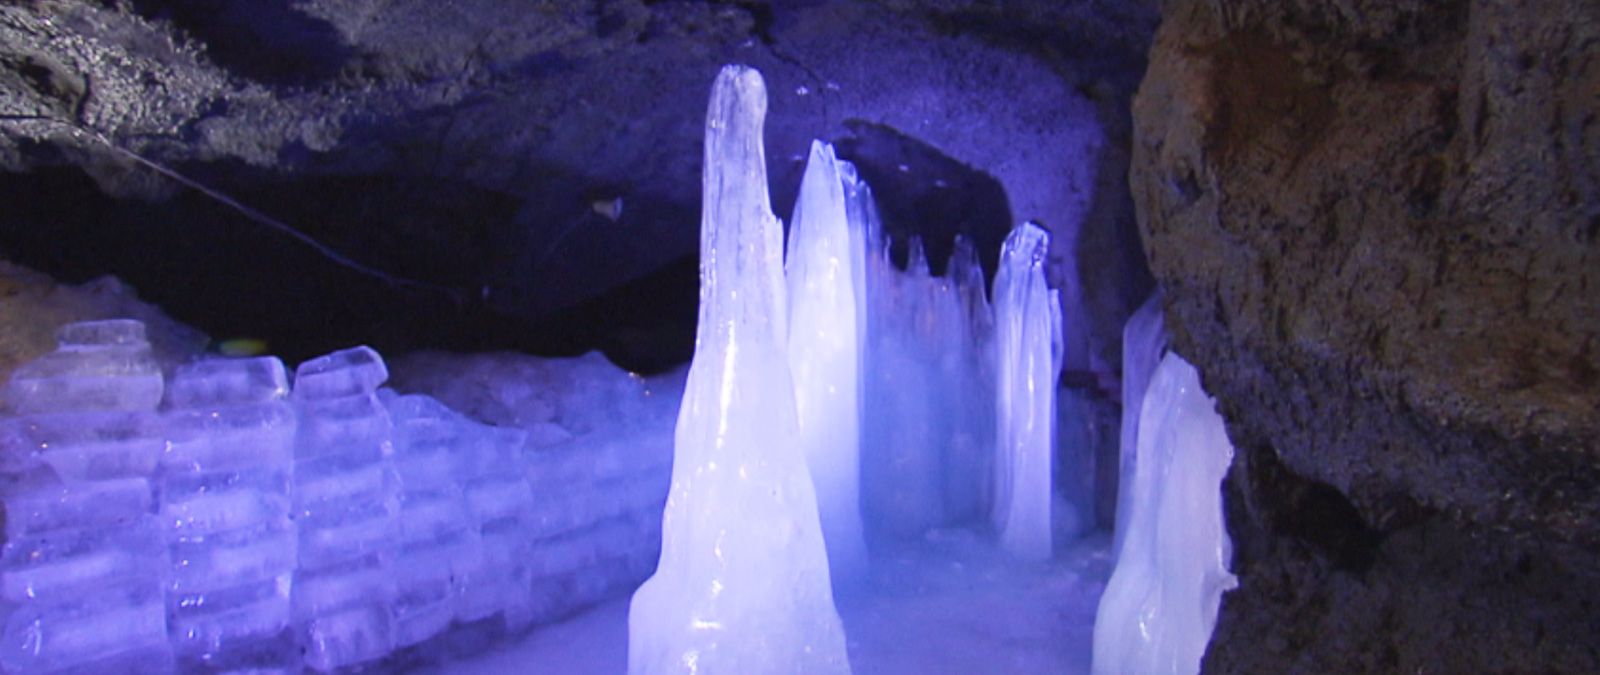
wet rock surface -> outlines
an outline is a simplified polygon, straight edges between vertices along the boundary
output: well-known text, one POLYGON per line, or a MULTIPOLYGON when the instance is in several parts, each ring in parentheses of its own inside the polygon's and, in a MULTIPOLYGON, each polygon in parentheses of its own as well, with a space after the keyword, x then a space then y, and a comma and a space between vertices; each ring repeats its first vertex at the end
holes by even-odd
POLYGON ((1586 2, 1180 2, 1169 3, 1134 110, 1132 187, 1152 271, 1168 292, 1167 314, 1175 348, 1201 368, 1207 388, 1219 398, 1239 453, 1226 486, 1240 588, 1227 597, 1205 667, 1210 672, 1592 672, 1600 669, 1594 635, 1600 632, 1600 401, 1600 256, 1596 244, 1600 196, 1600 8, 1586 2))

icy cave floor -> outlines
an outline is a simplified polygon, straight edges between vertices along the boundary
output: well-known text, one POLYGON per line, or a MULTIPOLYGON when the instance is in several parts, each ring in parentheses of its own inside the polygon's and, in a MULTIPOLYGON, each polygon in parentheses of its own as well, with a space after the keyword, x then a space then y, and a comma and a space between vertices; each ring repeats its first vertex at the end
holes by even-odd
MULTIPOLYGON (((1058 550, 1054 559, 1041 563, 1018 562, 998 551, 990 536, 966 530, 933 531, 925 541, 876 550, 871 582, 861 591, 841 596, 836 602, 847 632, 853 675, 931 675, 984 673, 994 675, 1087 674, 1096 607, 1111 570, 1110 535, 1089 536, 1058 550)), ((548 626, 468 659, 407 671, 444 675, 620 675, 626 672, 628 596, 623 595, 556 625, 548 626)))

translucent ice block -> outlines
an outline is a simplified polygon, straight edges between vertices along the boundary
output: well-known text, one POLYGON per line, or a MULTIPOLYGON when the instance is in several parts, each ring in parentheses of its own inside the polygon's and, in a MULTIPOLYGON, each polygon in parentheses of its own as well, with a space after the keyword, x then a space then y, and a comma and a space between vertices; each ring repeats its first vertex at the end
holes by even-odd
POLYGON ((263 465, 286 465, 293 457, 293 442, 296 431, 296 418, 291 406, 281 401, 270 401, 265 403, 217 408, 183 409, 172 411, 164 415, 168 439, 161 465, 169 471, 215 471, 263 465))
POLYGON ((266 356, 246 359, 211 359, 179 366, 167 388, 167 403, 174 408, 188 408, 234 406, 269 402, 284 398, 289 390, 286 372, 281 360, 275 357, 266 356))
POLYGON ((294 525, 286 519, 278 519, 255 527, 192 539, 179 538, 168 543, 173 565, 169 583, 172 592, 190 594, 228 588, 277 578, 295 568, 297 559, 297 537, 294 525))
POLYGON ((351 396, 373 392, 389 377, 385 363, 377 352, 369 347, 361 346, 334 352, 302 363, 296 370, 293 395, 298 400, 318 400, 351 396))
POLYGON ((128 523, 154 512, 152 494, 148 481, 143 478, 127 478, 115 480, 39 486, 15 490, 4 495, 6 533, 9 538, 48 533, 57 530, 97 528, 128 523))
POLYGON ((165 448, 164 428, 160 417, 153 412, 94 412, 77 413, 39 414, 0 421, 0 453, 31 456, 52 468, 57 476, 64 482, 94 481, 151 475, 165 448))
POLYGON ((197 537, 248 527, 283 518, 289 514, 288 477, 286 469, 263 467, 254 470, 172 474, 165 476, 162 487, 160 513, 172 537, 197 537))
POLYGON ((8 385, 8 400, 15 411, 22 414, 131 410, 153 410, 160 402, 164 383, 159 369, 144 338, 144 324, 131 319, 68 324, 58 332, 59 349, 16 368, 8 385))
POLYGON ((389 504, 360 504, 341 511, 329 511, 322 515, 297 519, 296 524, 299 534, 298 564, 304 569, 314 569, 392 550, 399 545, 399 525, 389 504))
POLYGON ((110 319, 104 320, 80 322, 67 324, 58 329, 56 337, 58 343, 62 348, 79 349, 112 346, 139 346, 148 344, 145 325, 141 321, 130 319, 110 319))
POLYGON ((281 577, 207 593, 187 594, 171 594, 168 599, 172 639, 176 652, 185 655, 219 656, 257 642, 273 639, 289 627, 290 608, 288 574, 281 577))
POLYGON ((40 601, 67 602, 129 584, 154 586, 164 571, 167 561, 163 540, 154 518, 147 516, 127 524, 93 529, 66 530, 10 539, 5 544, 0 559, 0 581, 5 601, 20 603, 40 601))
POLYGON ((389 454, 392 424, 387 412, 375 396, 369 394, 329 399, 320 399, 298 402, 299 416, 295 458, 304 460, 327 454, 361 452, 381 450, 384 455, 389 454))
POLYGON ((150 651, 168 651, 165 609, 161 594, 152 586, 146 591, 108 589, 81 603, 27 603, 6 617, 4 632, 0 639, 0 665, 9 673, 48 673, 112 658, 120 654, 150 651))
POLYGON ((395 645, 391 616, 387 609, 374 605, 364 605, 317 616, 305 624, 304 637, 305 663, 318 671, 329 672, 342 667, 380 658, 390 652, 395 645))

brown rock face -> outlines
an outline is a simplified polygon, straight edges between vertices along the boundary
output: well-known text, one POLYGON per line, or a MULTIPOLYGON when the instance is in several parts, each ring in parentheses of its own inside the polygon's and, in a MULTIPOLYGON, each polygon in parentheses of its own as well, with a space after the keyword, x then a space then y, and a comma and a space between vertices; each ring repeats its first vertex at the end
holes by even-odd
POLYGON ((1600 672, 1600 266, 1600 4, 1591 1, 1177 0, 1169 4, 1136 105, 1132 185, 1152 271, 1168 292, 1168 320, 1176 349, 1201 368, 1207 388, 1219 398, 1239 453, 1225 488, 1241 587, 1227 597, 1205 667, 1209 672, 1600 672))

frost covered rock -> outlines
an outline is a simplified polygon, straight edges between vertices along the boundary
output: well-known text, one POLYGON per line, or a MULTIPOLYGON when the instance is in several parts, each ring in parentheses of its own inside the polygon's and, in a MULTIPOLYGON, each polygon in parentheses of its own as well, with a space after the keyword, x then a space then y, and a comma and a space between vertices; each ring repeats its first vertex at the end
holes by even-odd
POLYGON ((1097 675, 1187 675, 1199 672, 1200 662, 1213 631, 1222 594, 1238 585, 1230 571, 1231 544, 1224 526, 1220 484, 1232 460, 1233 449, 1213 399, 1202 389, 1196 369, 1175 353, 1168 353, 1152 376, 1140 414, 1133 494, 1126 535, 1098 610, 1094 631, 1093 672, 1097 675))
POLYGON ((814 491, 798 436, 795 398, 786 351, 787 333, 780 224, 769 209, 762 135, 767 95, 760 73, 743 66, 727 66, 715 81, 706 121, 701 251, 701 304, 696 347, 676 431, 672 487, 663 520, 663 548, 657 572, 634 595, 629 614, 629 672, 633 675, 680 673, 769 674, 778 673, 849 673, 843 628, 833 604, 827 559, 814 491))

